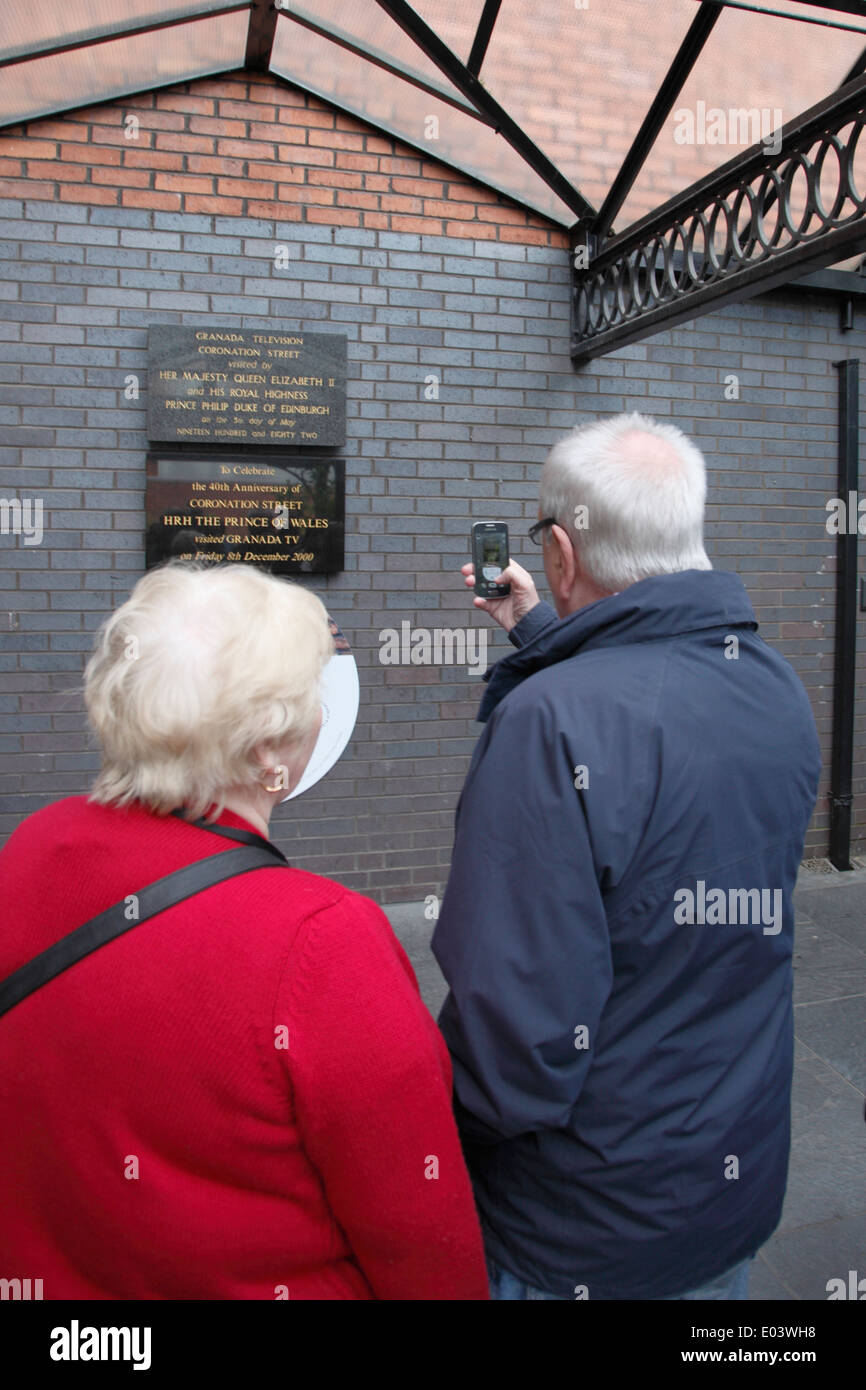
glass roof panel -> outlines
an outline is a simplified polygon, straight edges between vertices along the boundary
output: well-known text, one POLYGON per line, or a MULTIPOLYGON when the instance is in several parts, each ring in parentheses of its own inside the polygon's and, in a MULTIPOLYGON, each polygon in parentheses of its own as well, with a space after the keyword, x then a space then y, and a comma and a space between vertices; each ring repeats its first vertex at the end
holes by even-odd
POLYGON ((0 9, 0 57, 26 53, 142 25, 224 8, 229 0, 121 0, 44 0, 4 0, 0 9))
POLYGON ((167 85, 243 66, 249 21, 248 11, 244 10, 188 23, 130 38, 122 38, 5 68, 0 79, 0 125, 15 124, 57 111, 84 106, 134 92, 167 85))
MULTIPOLYGON (((372 0, 358 0, 335 8, 333 0, 302 0, 299 4, 292 0, 291 8, 283 12, 289 17, 305 16, 336 37, 345 38, 379 57, 435 86, 464 105, 469 105, 434 63, 430 61, 414 41, 372 0)), ((379 81, 388 81, 383 71, 379 81)))
MULTIPOLYGON (((412 0, 412 7, 420 17, 452 50, 464 63, 468 59, 484 6, 484 0, 412 0)), ((525 6, 527 0, 519 0, 525 6)))
POLYGON ((298 24, 283 14, 277 26, 271 64, 272 71, 421 150, 428 157, 449 163, 565 225, 574 221, 574 215, 510 146, 487 125, 298 24))
MULTIPOLYGON (((772 143, 772 131, 831 94, 840 85, 866 45, 866 34, 725 8, 681 92, 617 218, 614 229, 621 231, 675 194, 761 140, 772 143), (736 62, 735 54, 760 54, 760 61, 736 62)), ((789 0, 767 0, 794 13, 851 24, 866 32, 866 18, 794 4, 789 0)))
POLYGON ((570 2, 553 5, 506 3, 502 5, 480 74, 485 86, 570 181, 597 207, 601 205, 698 10, 695 0, 665 0, 651 4, 644 0, 616 0, 616 4, 598 4, 591 0, 583 9, 570 2))

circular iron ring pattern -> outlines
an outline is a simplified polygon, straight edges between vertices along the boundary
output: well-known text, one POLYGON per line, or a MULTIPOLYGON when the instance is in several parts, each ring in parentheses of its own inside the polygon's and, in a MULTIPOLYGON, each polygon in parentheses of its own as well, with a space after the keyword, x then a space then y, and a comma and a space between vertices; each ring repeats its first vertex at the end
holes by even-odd
POLYGON ((771 163, 683 214, 682 209, 666 224, 648 231, 643 243, 629 247, 605 264, 588 270, 575 286, 575 320, 579 336, 583 341, 688 296, 709 283, 807 243, 866 214, 866 193, 856 186, 855 163, 860 138, 866 125, 866 109, 840 115, 837 130, 826 129, 810 137, 800 149, 780 150, 771 163))

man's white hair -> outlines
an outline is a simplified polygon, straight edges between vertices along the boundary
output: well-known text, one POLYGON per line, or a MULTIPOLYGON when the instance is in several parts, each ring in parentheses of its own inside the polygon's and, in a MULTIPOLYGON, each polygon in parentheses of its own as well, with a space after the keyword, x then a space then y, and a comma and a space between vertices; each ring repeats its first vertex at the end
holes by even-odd
POLYGON ((229 786, 254 785, 261 775, 252 753, 258 743, 277 745, 302 739, 311 731, 320 706, 319 684, 323 666, 334 650, 326 611, 320 599, 301 586, 242 565, 216 567, 203 561, 175 560, 142 576, 126 602, 103 623, 85 671, 85 700, 90 722, 102 748, 102 767, 89 799, 119 806, 136 799, 163 815, 184 804, 193 816, 200 816, 214 803, 218 815, 229 786))
POLYGON ((644 578, 688 570, 713 568, 702 543, 707 471, 702 453, 677 427, 634 412, 581 425, 553 447, 542 470, 539 497, 542 517, 554 517, 571 538, 585 573, 600 589, 615 593, 644 578), (585 515, 575 512, 581 506, 587 509, 585 515))

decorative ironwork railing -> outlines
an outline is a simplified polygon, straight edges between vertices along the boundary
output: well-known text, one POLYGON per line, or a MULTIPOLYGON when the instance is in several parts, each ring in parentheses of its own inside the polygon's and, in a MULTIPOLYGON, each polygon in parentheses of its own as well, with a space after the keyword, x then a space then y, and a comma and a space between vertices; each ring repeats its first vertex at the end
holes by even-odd
POLYGON ((866 249, 866 78, 860 76, 774 134, 777 138, 754 145, 600 248, 593 245, 591 224, 577 224, 573 236, 572 358, 585 360, 717 307, 767 290, 814 269, 866 249), (855 179, 855 161, 861 137, 863 142, 857 170, 862 186, 855 179))

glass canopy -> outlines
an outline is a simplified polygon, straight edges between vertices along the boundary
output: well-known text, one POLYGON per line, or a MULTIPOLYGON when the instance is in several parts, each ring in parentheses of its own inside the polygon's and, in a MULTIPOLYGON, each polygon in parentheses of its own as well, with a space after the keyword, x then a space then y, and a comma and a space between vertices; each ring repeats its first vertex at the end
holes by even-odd
POLYGON ((760 141, 773 148, 773 131, 832 93, 841 83, 866 46, 866 4, 863 17, 828 12, 782 0, 789 12, 820 17, 823 23, 814 25, 727 7, 721 14, 709 42, 699 56, 617 220, 618 231, 668 198, 672 176, 683 189, 733 157, 738 151, 760 141), (752 48, 763 56, 760 65, 733 59, 752 48), (828 19, 858 27, 859 32, 826 26, 828 19), (684 138, 690 134, 690 117, 694 117, 691 142, 684 138))
POLYGON ((618 232, 761 137, 832 92, 866 64, 866 8, 845 0, 713 0, 498 0, 288 0, 2 0, 0 7, 0 126, 16 126, 56 112, 250 66, 316 95, 440 161, 566 226, 600 209, 625 161, 627 169, 611 220, 618 232), (660 121, 643 128, 660 88, 670 96, 660 121), (729 125, 721 132, 708 124, 710 111, 722 111, 729 125))
POLYGON ((223 0, 146 0, 38 0, 4 0, 0 17, 0 52, 4 58, 14 54, 28 54, 63 43, 90 39, 157 22, 226 8, 223 0))
POLYGON ((40 58, 25 65, 7 68, 0 83, 0 123, 6 124, 65 109, 84 106, 139 91, 225 71, 227 53, 233 55, 232 68, 242 64, 246 41, 246 17, 243 11, 150 33, 146 32, 40 58))
MULTIPOLYGON (((440 76, 437 85, 461 103, 457 106, 432 93, 432 83, 425 91, 300 25, 280 22, 277 27, 271 63, 273 72, 423 150, 427 156, 454 166, 564 224, 574 220, 566 207, 515 151, 486 124, 440 76)), ((416 71, 423 65, 413 64, 416 71)))

